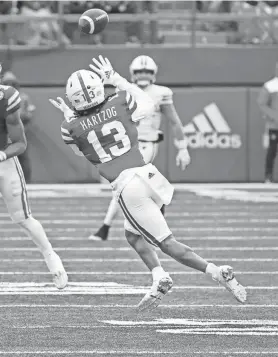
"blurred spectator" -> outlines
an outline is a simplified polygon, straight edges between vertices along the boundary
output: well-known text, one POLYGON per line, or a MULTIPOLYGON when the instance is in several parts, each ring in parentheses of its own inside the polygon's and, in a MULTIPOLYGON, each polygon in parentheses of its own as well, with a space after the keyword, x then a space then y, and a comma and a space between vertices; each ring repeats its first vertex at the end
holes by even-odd
MULTIPOLYGON (((12 72, 9 71, 4 73, 2 80, 2 84, 11 86, 15 88, 20 92, 21 102, 21 108, 20 113, 21 119, 23 123, 27 139, 28 144, 29 129, 32 124, 35 107, 31 102, 29 97, 25 92, 21 91, 19 83, 16 77, 12 72)), ((29 150, 27 145, 26 151, 22 154, 18 156, 18 158, 22 167, 23 172, 27 183, 30 183, 31 179, 31 164, 29 150)))
POLYGON ((70 41, 65 34, 62 33, 59 25, 57 19, 50 19, 53 15, 52 8, 54 3, 46 1, 25 1, 21 2, 19 10, 21 15, 29 16, 34 18, 34 20, 29 20, 27 24, 20 26, 17 32, 17 44, 36 45, 52 45, 54 46, 58 44, 58 39, 60 38, 62 44, 70 44, 70 41), (40 20, 41 17, 49 17, 50 20, 40 20))

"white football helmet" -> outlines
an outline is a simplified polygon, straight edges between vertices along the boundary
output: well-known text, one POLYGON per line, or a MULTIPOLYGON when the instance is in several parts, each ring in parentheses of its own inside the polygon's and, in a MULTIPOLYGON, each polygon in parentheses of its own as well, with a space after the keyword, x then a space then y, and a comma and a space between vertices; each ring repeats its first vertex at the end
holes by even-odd
POLYGON ((158 69, 156 64, 152 58, 148 56, 142 55, 137 57, 131 62, 130 69, 131 78, 132 82, 136 83, 137 85, 141 87, 145 87, 155 82, 156 78, 157 70, 158 69))
POLYGON ((105 98, 104 87, 103 83, 99 76, 95 73, 91 71, 87 70, 80 70, 73 73, 69 78, 67 82, 66 89, 66 94, 68 99, 76 111, 81 111, 86 110, 98 105, 103 102, 105 98))

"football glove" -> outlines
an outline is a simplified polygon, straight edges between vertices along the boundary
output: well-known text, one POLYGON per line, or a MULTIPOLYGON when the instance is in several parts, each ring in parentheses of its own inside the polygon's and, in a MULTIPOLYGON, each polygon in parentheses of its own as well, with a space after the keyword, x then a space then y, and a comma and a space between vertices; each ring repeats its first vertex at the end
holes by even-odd
POLYGON ((51 99, 49 99, 50 103, 57 108, 63 113, 66 120, 68 120, 73 117, 75 116, 74 111, 68 107, 68 106, 61 97, 57 97, 57 100, 51 99))
POLYGON ((95 58, 92 59, 95 65, 91 64, 89 66, 92 70, 98 74, 102 80, 104 84, 109 84, 115 86, 117 81, 120 77, 120 75, 116 72, 114 70, 108 58, 104 58, 100 55, 98 60, 95 58))
POLYGON ((174 143, 175 145, 178 149, 179 150, 177 155, 176 158, 176 165, 180 167, 183 170, 189 165, 191 160, 190 157, 187 147, 187 143, 185 139, 181 140, 175 140, 174 143))
POLYGON ((5 161, 7 158, 7 156, 5 152, 4 151, 0 151, 0 162, 5 161))

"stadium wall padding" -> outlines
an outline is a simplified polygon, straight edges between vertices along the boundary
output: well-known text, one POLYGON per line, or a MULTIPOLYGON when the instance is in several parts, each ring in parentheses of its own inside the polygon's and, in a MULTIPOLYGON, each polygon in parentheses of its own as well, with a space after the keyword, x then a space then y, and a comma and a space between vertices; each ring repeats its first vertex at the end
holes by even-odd
POLYGON ((129 66, 133 58, 143 54, 152 56, 159 66, 158 83, 175 86, 214 85, 243 85, 247 86, 258 85, 274 75, 274 70, 277 59, 277 49, 267 47, 253 48, 243 47, 207 48, 200 47, 192 48, 185 46, 180 47, 167 45, 146 45, 142 47, 129 47, 118 45, 111 48, 92 46, 88 48, 83 47, 70 49, 61 49, 36 52, 28 51, 0 52, 2 63, 9 52, 9 61, 12 65, 13 70, 23 84, 27 86, 36 85, 40 86, 47 85, 64 85, 68 77, 72 72, 82 68, 87 69, 92 58, 101 54, 109 58, 117 71, 123 75, 129 78, 129 66))
MULTIPOLYGON (((165 138, 155 162, 158 168, 173 182, 258 182, 264 180, 264 166, 265 150, 263 146, 264 122, 259 111, 256 101, 259 88, 231 88, 223 87, 221 88, 199 88, 195 89, 181 88, 173 88, 175 105, 184 126, 191 123, 194 117, 196 124, 193 133, 187 134, 191 145, 190 150, 192 162, 186 171, 182 171, 176 167, 175 162, 176 149, 173 145, 172 129, 163 117, 163 127, 165 134, 165 138), (205 135, 201 135, 205 128, 212 131, 214 137, 204 140, 205 135), (222 129, 227 132, 221 134, 222 129)), ((95 168, 86 160, 75 155, 63 142, 60 136, 60 125, 62 121, 62 114, 49 103, 48 99, 63 95, 65 88, 23 88, 30 96, 36 107, 34 123, 28 134, 28 142, 32 163, 33 183, 98 182, 99 177, 95 168)), ((277 163, 275 175, 278 180, 278 165, 277 163)))

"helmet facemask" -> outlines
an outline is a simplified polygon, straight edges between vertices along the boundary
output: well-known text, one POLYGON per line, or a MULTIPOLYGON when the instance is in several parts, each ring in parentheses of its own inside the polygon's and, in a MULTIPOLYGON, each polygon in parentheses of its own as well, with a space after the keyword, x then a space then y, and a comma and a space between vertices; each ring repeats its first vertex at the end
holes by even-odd
POLYGON ((154 83, 156 79, 155 77, 155 73, 153 70, 143 69, 141 70, 134 70, 132 74, 132 81, 138 85, 140 87, 145 87, 149 85, 154 83))

